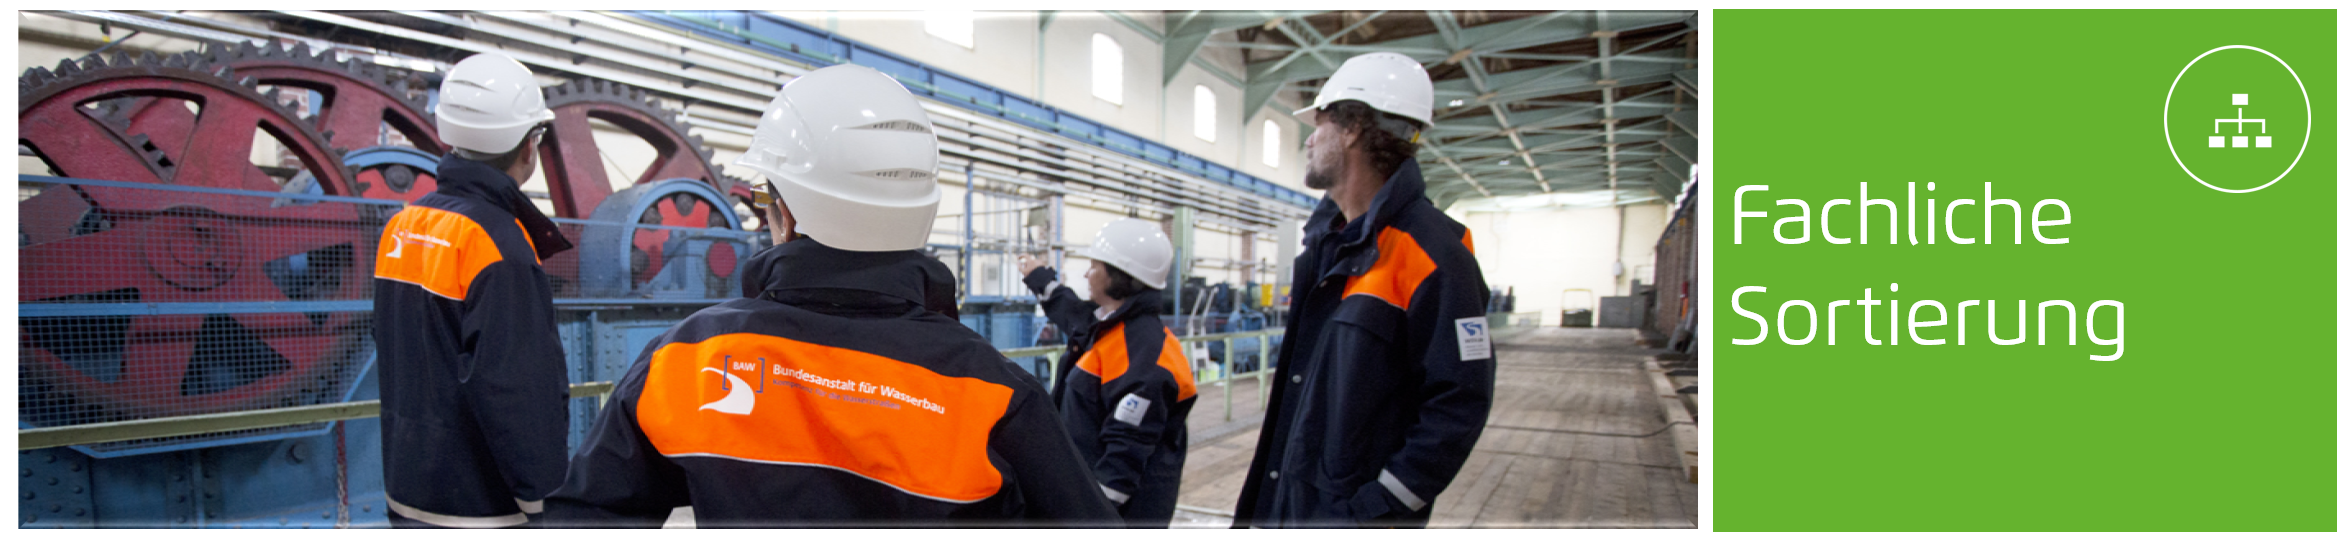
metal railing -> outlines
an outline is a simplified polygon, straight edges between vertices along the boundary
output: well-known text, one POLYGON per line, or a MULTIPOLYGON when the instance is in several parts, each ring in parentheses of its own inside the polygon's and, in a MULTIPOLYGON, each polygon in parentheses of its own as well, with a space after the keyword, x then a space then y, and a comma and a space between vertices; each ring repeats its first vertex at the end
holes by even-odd
MULTIPOLYGON (((376 258, 384 223, 405 206, 404 202, 307 192, 144 183, 19 174, 20 241, 19 334, 24 339, 18 408, 27 449, 71 444, 103 457, 309 436, 333 421, 378 415, 378 405, 351 401, 375 364, 370 326, 376 258)), ((767 235, 740 230, 555 218, 560 230, 582 249, 556 256, 544 265, 555 281, 553 305, 560 310, 703 307, 734 298, 741 265, 767 235), (647 260, 627 260, 623 253, 643 254, 646 249, 660 252, 647 260)), ((644 209, 668 193, 641 198, 644 209)))
MULTIPOLYGON (((378 417, 381 411, 379 399, 340 403, 97 423, 19 430, 19 449, 24 450, 193 435, 224 433, 263 428, 322 423, 378 417)), ((1260 353, 1271 347, 1269 338, 1282 332, 1279 328, 1270 330, 1204 335, 1184 339, 1189 355, 1193 345, 1215 341, 1254 337, 1260 341, 1260 353)), ((571 384, 568 391, 571 398, 595 397, 605 407, 614 383, 602 381, 571 384)), ((1211 382, 1227 387, 1229 397, 1233 381, 1255 377, 1261 382, 1260 401, 1263 406, 1267 375, 1271 374, 1270 357, 1261 354, 1260 370, 1222 377, 1211 382)), ((1007 358, 1046 356, 1051 367, 1058 363, 1065 349, 1060 345, 1002 350, 1007 358)), ((1226 398, 1226 414, 1231 417, 1231 400, 1226 398)), ((1051 382, 1051 370, 1044 375, 1043 382, 1051 382)))
MULTIPOLYGON (((19 450, 228 432, 379 417, 380 403, 377 399, 352 402, 88 424, 19 430, 19 450)), ((1271 339, 1286 332, 1282 327, 1263 330, 1209 334, 1178 338, 1189 356, 1206 355, 1206 343, 1254 338, 1258 341, 1259 367, 1254 371, 1228 374, 1233 351, 1229 343, 1227 360, 1214 362, 1218 377, 1198 384, 1224 386, 1223 411, 1228 422, 1233 416, 1233 382, 1256 378, 1260 408, 1265 407, 1274 370, 1271 339)), ((1000 350, 1006 358, 1045 356, 1050 369, 1040 372, 1042 382, 1051 385, 1053 367, 1059 367, 1066 346, 1055 345, 1000 350)), ((1540 312, 1491 314, 1489 321, 1496 329, 1538 327, 1540 312)), ((604 407, 614 387, 610 381, 570 384, 570 398, 596 397, 604 407)))
MULTIPOLYGON (((300 425, 379 417, 380 400, 364 400, 351 402, 111 422, 19 430, 19 450, 25 450, 182 436, 233 432, 261 428, 300 425)), ((598 397, 603 406, 613 389, 613 382, 603 381, 569 385, 570 398, 598 397)))
MULTIPOLYGON (((1228 360, 1214 363, 1218 373, 1217 378, 1196 384, 1223 386, 1226 391, 1223 408, 1227 421, 1233 416, 1232 382, 1256 377, 1260 387, 1258 396, 1261 408, 1265 406, 1271 375, 1273 371, 1271 338, 1285 333, 1282 327, 1261 330, 1200 335, 1178 338, 1188 357, 1206 354, 1205 344, 1209 342, 1254 338, 1258 340, 1259 366, 1257 370, 1240 373, 1230 373, 1226 370, 1231 360, 1232 348, 1227 348, 1228 360)), ((1045 357, 1049 368, 1039 372, 1042 383, 1052 390, 1054 368, 1062 366, 1061 359, 1066 351, 1064 344, 1002 350, 1007 358, 1045 357)))

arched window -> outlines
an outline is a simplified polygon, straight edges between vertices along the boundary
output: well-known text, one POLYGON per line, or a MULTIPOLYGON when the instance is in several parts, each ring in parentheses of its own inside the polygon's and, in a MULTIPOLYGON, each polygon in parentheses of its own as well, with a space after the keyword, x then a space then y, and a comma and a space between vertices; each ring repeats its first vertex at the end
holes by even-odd
POLYGON ((1205 141, 1214 142, 1216 135, 1216 122, 1217 114, 1215 93, 1205 85, 1196 85, 1194 91, 1194 99, 1193 103, 1194 121, 1193 131, 1196 137, 1205 141))
POLYGON ((1116 105, 1123 104, 1123 53, 1119 44, 1109 36, 1099 33, 1093 35, 1091 52, 1092 62, 1092 92, 1095 97, 1103 99, 1116 105))
POLYGON ((1262 161, 1267 167, 1279 167, 1279 154, 1281 146, 1281 128, 1279 124, 1271 119, 1263 122, 1262 161))

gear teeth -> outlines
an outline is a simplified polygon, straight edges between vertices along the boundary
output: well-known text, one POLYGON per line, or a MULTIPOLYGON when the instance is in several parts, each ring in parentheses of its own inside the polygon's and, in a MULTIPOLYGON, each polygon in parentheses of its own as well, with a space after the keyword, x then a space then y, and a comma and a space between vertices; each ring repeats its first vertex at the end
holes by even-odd
POLYGON ((148 66, 156 66, 161 65, 160 59, 153 52, 149 51, 140 54, 137 60, 137 64, 148 66))
POLYGON ((247 57, 264 55, 260 49, 250 41, 241 41, 236 43, 235 51, 238 55, 247 57))
POLYGON ((80 68, 84 71, 95 71, 107 68, 106 62, 102 55, 90 55, 79 59, 80 68))
POLYGON ((223 80, 235 80, 235 73, 232 67, 222 63, 215 70, 211 71, 212 75, 223 80))
POLYGON ((132 58, 126 52, 120 51, 114 52, 109 61, 111 66, 122 67, 133 66, 132 58))
MULTIPOLYGON (((281 88, 272 88, 262 93, 262 96, 272 104, 279 105, 283 105, 284 101, 281 97, 281 88)), ((250 80, 248 77, 246 80, 250 80)))
POLYGON ((303 59, 313 56, 306 42, 299 42, 294 44, 289 53, 296 58, 303 59))
POLYGON ((45 84, 54 78, 54 74, 46 68, 36 66, 27 72, 26 76, 20 79, 20 83, 28 83, 33 86, 39 86, 45 84))
POLYGON ((60 77, 71 77, 82 73, 83 71, 79 63, 71 59, 66 59, 61 62, 56 69, 55 74, 60 77))
POLYGON ((333 142, 335 138, 335 132, 331 130, 326 130, 321 132, 321 135, 327 143, 333 142))
POLYGON ((257 85, 256 78, 247 76, 236 79, 236 85, 250 89, 256 89, 257 85))

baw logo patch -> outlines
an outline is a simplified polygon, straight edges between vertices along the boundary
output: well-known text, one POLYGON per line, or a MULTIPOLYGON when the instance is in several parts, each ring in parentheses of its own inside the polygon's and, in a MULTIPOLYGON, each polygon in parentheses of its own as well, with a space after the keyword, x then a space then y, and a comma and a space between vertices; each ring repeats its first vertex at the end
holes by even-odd
POLYGON ((1490 331, 1486 317, 1463 318, 1456 321, 1459 335, 1458 340, 1460 359, 1464 361, 1488 359, 1492 357, 1490 331))

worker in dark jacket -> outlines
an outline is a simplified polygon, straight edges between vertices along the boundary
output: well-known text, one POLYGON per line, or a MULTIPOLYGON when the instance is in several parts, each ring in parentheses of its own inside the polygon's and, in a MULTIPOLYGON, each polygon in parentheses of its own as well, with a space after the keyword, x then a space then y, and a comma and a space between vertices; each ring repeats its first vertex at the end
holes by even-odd
POLYGON ((657 527, 679 506, 693 506, 698 525, 711 527, 1029 525, 1117 526, 1120 522, 1072 445, 1038 381, 965 326, 927 307, 933 277, 948 268, 922 253, 938 208, 937 143, 923 108, 900 84, 866 66, 840 65, 811 72, 787 84, 765 113, 741 165, 765 174, 773 201, 766 210, 776 245, 750 258, 746 284, 759 293, 697 312, 651 342, 613 393, 547 507, 554 526, 657 527))
POLYGON ((438 189, 399 212, 386 224, 375 257, 374 327, 380 361, 384 478, 393 527, 506 527, 528 524, 542 512, 541 500, 558 486, 566 463, 568 421, 567 370, 553 314, 551 285, 540 261, 572 246, 520 190, 518 181, 533 172, 535 141, 552 116, 529 69, 500 54, 479 54, 456 64, 445 79, 436 113, 441 138, 455 149, 438 164, 438 189))
POLYGON ((1072 337, 1062 361, 1074 366, 1061 368, 1053 391, 1070 435, 1099 480, 1102 493, 1119 506, 1120 515, 1133 527, 1165 528, 1173 516, 1187 447, 1186 421, 1197 393, 1180 341, 1160 322, 1161 296, 1174 256, 1173 246, 1155 223, 1123 218, 1106 225, 1086 253, 1092 260, 1087 279, 1093 302, 1083 301, 1056 280, 1054 270, 1023 256, 1026 284, 1044 299, 1041 304, 1058 327, 1072 337))
POLYGON ((1466 228, 1441 212, 1426 198, 1413 143, 1429 121, 1431 84, 1421 65, 1399 54, 1373 53, 1350 59, 1327 81, 1315 104, 1298 114, 1318 126, 1308 141, 1308 186, 1326 191, 1326 198, 1305 225, 1305 251, 1295 259, 1289 321, 1256 454, 1235 510, 1235 527, 1376 526, 1424 527, 1436 500, 1463 466, 1487 419, 1494 386, 1494 359, 1484 314, 1488 297, 1466 228))

